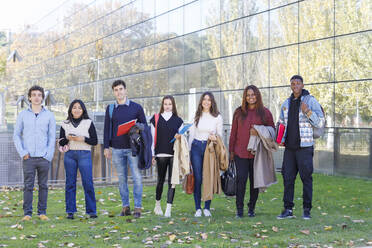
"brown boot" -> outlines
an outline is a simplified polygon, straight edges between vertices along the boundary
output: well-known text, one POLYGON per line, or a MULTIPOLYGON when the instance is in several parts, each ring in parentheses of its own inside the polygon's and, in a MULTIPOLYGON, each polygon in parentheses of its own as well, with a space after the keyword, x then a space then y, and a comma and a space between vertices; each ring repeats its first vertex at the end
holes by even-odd
POLYGON ((123 206, 122 212, 121 210, 120 216, 127 216, 131 215, 130 207, 128 206, 124 207, 123 206))
POLYGON ((136 218, 140 218, 141 216, 141 208, 135 208, 134 213, 134 217, 136 218))

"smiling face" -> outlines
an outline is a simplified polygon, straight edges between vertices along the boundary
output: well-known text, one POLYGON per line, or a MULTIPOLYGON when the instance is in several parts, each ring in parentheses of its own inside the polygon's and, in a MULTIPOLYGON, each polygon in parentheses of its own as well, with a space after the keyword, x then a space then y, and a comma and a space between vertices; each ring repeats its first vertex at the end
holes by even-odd
POLYGON ((29 100, 30 101, 32 105, 41 105, 43 100, 43 95, 41 91, 37 90, 33 90, 30 95, 29 100))
POLYGON ((252 89, 248 89, 247 93, 246 100, 249 106, 250 105, 255 105, 257 101, 256 96, 253 90, 252 89))
POLYGON ((297 97, 301 95, 302 91, 302 90, 304 86, 303 82, 299 79, 294 79, 292 80, 291 81, 291 86, 290 86, 293 93, 295 97, 297 97))
POLYGON ((173 106, 171 99, 165 99, 163 105, 164 111, 167 112, 172 112, 173 106))
POLYGON ((83 110, 81 106, 77 101, 73 106, 71 112, 74 119, 77 119, 81 117, 83 113, 83 110))
POLYGON ((126 98, 127 94, 127 90, 124 86, 120 84, 120 85, 117 86, 113 88, 114 95, 117 101, 117 102, 121 102, 122 101, 126 98))
POLYGON ((212 102, 211 104, 211 99, 209 95, 205 95, 203 98, 202 102, 203 112, 210 112, 211 106, 212 102))

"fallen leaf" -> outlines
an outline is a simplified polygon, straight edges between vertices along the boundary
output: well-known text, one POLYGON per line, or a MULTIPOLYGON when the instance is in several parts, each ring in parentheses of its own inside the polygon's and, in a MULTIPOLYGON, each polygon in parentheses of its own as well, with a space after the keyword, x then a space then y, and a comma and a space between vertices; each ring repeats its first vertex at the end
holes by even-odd
POLYGON ((272 229, 274 232, 278 232, 278 227, 274 226, 273 225, 272 229))
POLYGON ((332 230, 332 226, 325 226, 324 229, 326 231, 331 231, 332 230))
POLYGON ((365 221, 361 219, 359 220, 352 220, 353 223, 364 223, 365 221))
POLYGON ((203 240, 206 240, 208 237, 207 233, 201 233, 200 235, 203 240))
POLYGON ((174 242, 173 241, 175 240, 176 236, 175 234, 172 234, 168 236, 170 241, 174 242))
POLYGON ((310 233, 310 231, 306 229, 307 230, 300 230, 300 232, 306 235, 309 235, 310 233))

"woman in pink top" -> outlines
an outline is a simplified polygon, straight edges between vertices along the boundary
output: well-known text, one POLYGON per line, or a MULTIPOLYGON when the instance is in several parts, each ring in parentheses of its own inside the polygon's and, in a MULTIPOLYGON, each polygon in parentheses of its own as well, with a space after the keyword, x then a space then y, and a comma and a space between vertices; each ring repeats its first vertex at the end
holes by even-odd
POLYGON ((248 204, 248 217, 255 217, 255 206, 258 198, 259 190, 254 188, 253 175, 253 168, 254 156, 251 152, 247 151, 250 135, 257 135, 257 131, 253 127, 253 125, 262 125, 274 127, 273 118, 271 112, 263 106, 261 94, 258 88, 254 84, 246 87, 243 94, 242 105, 235 110, 233 120, 229 144, 230 160, 234 160, 235 162, 237 173, 237 192, 236 197, 237 217, 243 217, 244 201, 247 180, 249 174, 250 188, 250 200, 248 204))

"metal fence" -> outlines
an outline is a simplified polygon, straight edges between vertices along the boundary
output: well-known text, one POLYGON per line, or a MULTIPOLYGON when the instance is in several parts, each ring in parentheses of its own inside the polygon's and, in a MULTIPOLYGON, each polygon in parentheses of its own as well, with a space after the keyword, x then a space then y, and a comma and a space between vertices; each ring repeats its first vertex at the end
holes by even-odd
MULTIPOLYGON (((314 172, 323 173, 333 175, 342 175, 368 178, 372 178, 372 129, 328 128, 324 136, 316 141, 314 157, 314 172)), ((23 186, 23 178, 22 161, 15 148, 11 132, 0 133, 0 186, 23 186)), ((112 161, 104 158, 102 140, 98 140, 100 144, 92 148, 93 174, 94 180, 96 184, 114 184, 118 181, 115 170, 112 165, 112 161)), ((49 173, 49 183, 55 185, 62 185, 65 181, 65 175, 63 161, 63 155, 56 149, 53 161, 49 173)), ((152 166, 150 169, 141 171, 144 184, 150 184, 155 183, 157 178, 156 171, 156 166, 152 166)), ((273 154, 275 164, 275 168, 279 171, 282 165, 284 150, 285 149, 281 148, 273 154)), ((224 126, 223 140, 227 146, 230 133, 230 125, 224 126)), ((102 133, 98 133, 98 137, 102 137, 102 133)), ((130 169, 127 174, 130 175, 130 169)), ((131 176, 129 180, 131 183, 131 176)), ((78 181, 80 182, 79 176, 78 181)))

